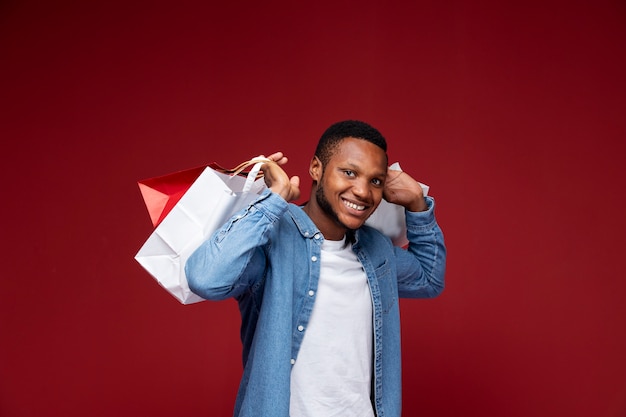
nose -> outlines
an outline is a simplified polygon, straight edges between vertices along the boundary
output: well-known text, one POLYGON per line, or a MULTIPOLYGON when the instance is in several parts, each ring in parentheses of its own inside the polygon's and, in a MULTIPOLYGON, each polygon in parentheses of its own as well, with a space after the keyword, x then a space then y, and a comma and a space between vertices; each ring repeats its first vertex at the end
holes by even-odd
POLYGON ((362 179, 358 179, 353 185, 353 194, 357 197, 362 200, 367 200, 371 193, 369 180, 362 179))

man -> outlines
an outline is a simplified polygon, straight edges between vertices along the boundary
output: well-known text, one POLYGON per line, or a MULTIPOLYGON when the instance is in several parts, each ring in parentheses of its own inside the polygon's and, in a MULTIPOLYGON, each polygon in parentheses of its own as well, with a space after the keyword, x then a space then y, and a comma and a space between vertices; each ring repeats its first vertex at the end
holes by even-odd
POLYGON ((284 416, 399 417, 401 413, 400 323, 398 297, 435 297, 443 291, 446 253, 442 233, 434 218, 434 199, 424 196, 420 184, 404 172, 388 170, 385 138, 370 125, 359 121, 343 121, 330 126, 321 137, 309 168, 313 184, 309 201, 301 207, 288 203, 299 198, 299 178, 288 176, 282 168, 288 159, 280 152, 270 155, 263 169, 267 189, 256 201, 233 217, 191 256, 185 267, 191 291, 207 299, 218 300, 233 297, 238 301, 242 319, 241 332, 244 370, 234 411, 235 416, 284 416), (389 238, 363 224, 383 199, 405 207, 409 242, 408 250, 393 246, 389 238))

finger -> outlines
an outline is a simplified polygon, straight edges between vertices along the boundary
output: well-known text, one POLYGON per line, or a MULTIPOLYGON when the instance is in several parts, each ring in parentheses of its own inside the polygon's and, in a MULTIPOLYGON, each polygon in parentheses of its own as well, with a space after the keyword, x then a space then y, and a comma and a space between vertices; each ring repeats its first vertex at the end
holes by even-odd
POLYGON ((393 182, 400 177, 403 173, 403 171, 388 169, 387 174, 387 183, 389 183, 393 182))
POLYGON ((291 195, 292 193, 291 200, 298 200, 296 199, 300 198, 300 187, 299 189, 300 183, 300 179, 298 176, 294 176, 290 178, 291 190, 291 195))
POLYGON ((267 158, 272 160, 276 162, 278 162, 284 158, 285 158, 283 152, 279 152, 281 151, 270 154, 267 158))
POLYGON ((283 165, 287 163, 288 162, 288 158, 284 156, 279 159, 276 159, 273 161, 279 165, 283 165))
POLYGON ((270 160, 270 161, 263 163, 260 168, 266 178, 270 178, 273 177, 274 173, 274 168, 278 166, 277 165, 274 161, 270 160))

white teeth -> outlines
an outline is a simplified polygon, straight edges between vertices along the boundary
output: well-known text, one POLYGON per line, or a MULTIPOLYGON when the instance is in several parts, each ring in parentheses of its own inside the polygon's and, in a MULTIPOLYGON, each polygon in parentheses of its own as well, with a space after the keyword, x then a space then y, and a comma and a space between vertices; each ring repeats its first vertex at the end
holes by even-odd
POLYGON ((344 204, 348 207, 353 209, 361 211, 365 209, 365 206, 355 204, 344 200, 344 204))

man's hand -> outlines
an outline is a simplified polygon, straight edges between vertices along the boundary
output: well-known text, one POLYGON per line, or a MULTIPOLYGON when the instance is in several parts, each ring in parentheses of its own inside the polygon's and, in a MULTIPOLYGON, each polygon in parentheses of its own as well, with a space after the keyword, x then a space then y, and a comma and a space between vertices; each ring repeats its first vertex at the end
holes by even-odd
POLYGON ((288 158, 284 156, 282 152, 277 152, 266 157, 272 161, 264 164, 261 169, 264 174, 264 180, 268 188, 273 192, 278 194, 289 202, 296 200, 300 197, 300 180, 298 176, 289 177, 281 167, 288 162, 288 158))
POLYGON ((388 202, 400 205, 413 212, 426 211, 427 207, 426 201, 424 197, 422 188, 419 183, 403 171, 388 169, 386 182, 384 187, 383 196, 388 202))

